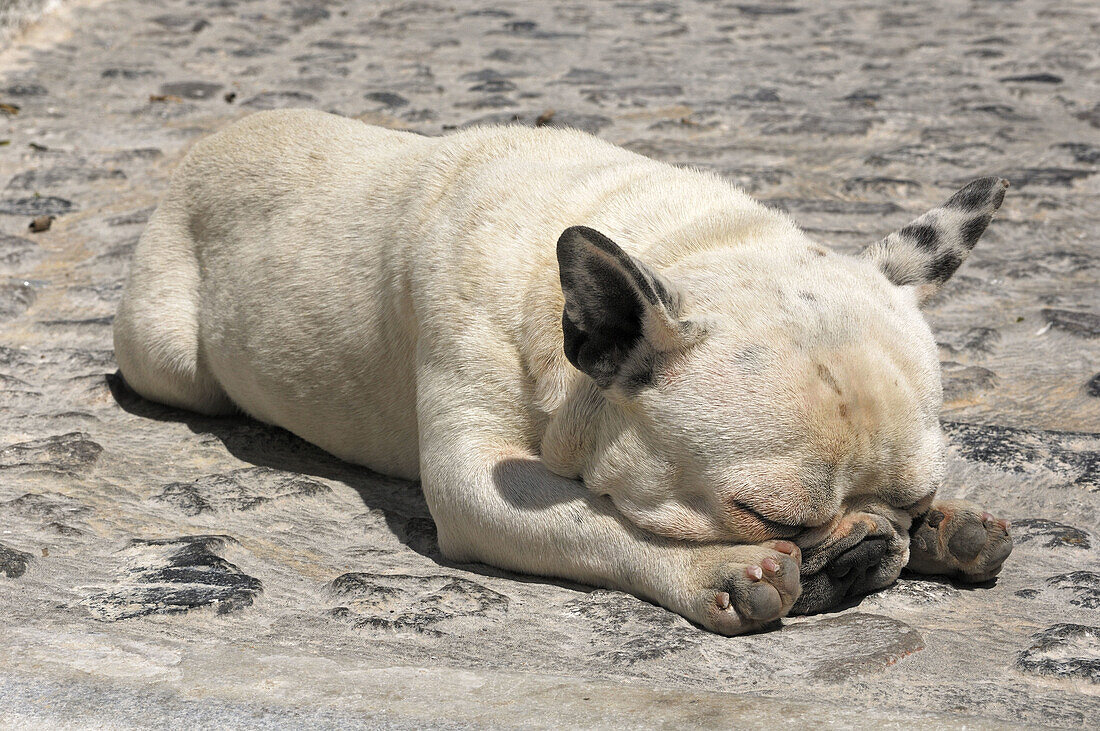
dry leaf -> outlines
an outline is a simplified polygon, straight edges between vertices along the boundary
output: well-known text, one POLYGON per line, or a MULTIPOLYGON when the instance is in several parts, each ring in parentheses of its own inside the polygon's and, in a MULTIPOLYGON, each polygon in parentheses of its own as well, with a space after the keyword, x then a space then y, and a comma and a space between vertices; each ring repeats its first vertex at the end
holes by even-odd
POLYGON ((32 233, 36 233, 49 230, 55 217, 51 215, 41 215, 32 220, 28 227, 32 233))

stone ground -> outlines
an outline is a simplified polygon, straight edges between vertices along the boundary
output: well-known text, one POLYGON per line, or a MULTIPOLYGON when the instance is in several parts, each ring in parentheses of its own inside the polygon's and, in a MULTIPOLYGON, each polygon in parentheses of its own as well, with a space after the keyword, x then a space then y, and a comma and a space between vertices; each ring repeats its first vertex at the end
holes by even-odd
POLYGON ((1100 713, 1100 119, 1100 7, 1093 0, 881 3, 837 2, 387 2, 303 0, 116 0, 74 7, 0 53, 0 216, 0 725, 71 727, 175 725, 328 726, 773 726, 777 723, 898 727, 918 722, 976 727, 1093 725, 1100 713), (345 465, 281 431, 246 420, 210 420, 147 403, 129 394, 114 375, 110 327, 129 255, 176 162, 195 139, 257 109, 304 105, 431 135, 480 121, 574 125, 663 161, 714 169, 791 214, 821 241, 849 253, 904 223, 974 176, 1002 174, 1014 183, 1003 209, 970 260, 929 310, 943 360, 952 464, 943 494, 975 498, 1014 523, 1015 551, 995 585, 975 588, 910 578, 838 612, 789 620, 779 631, 742 638, 719 638, 632 596, 441 562, 430 517, 416 486, 345 465), (27 231, 37 215, 57 216, 48 232, 27 231))

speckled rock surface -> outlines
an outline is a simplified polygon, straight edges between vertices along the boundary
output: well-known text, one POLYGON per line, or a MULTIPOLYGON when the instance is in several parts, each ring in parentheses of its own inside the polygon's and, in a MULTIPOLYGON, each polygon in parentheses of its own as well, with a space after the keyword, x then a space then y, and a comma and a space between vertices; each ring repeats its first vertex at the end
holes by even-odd
POLYGON ((116 0, 73 10, 0 52, 0 172, 0 724, 339 726, 772 726, 783 721, 842 726, 1083 726, 1100 716, 1100 192, 1100 8, 1093 2, 740 3, 736 2, 350 2, 255 0, 116 0), (109 331, 128 257, 175 164, 194 140, 253 110, 304 105, 433 135, 479 121, 575 125, 660 160, 714 169, 791 214, 820 241, 849 253, 907 222, 971 177, 1001 173, 1014 183, 1003 208, 970 260, 928 310, 943 359, 951 463, 943 495, 975 499, 1015 524, 1016 549, 996 584, 974 588, 912 576, 837 612, 791 620, 775 633, 721 639, 632 596, 441 562, 430 517, 417 487, 341 463, 284 432, 246 420, 208 419, 141 401, 116 379, 109 331), (31 234, 27 224, 40 214, 56 216, 48 230, 31 234))

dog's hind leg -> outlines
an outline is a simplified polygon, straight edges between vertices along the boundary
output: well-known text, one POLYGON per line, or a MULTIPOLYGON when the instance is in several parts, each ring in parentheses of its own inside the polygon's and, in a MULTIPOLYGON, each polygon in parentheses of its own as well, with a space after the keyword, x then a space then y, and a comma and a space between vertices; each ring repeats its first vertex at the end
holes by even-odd
POLYGON ((129 386, 148 399, 210 415, 233 414, 236 409, 205 365, 199 333, 199 268, 186 215, 169 204, 162 204, 152 218, 136 248, 124 294, 114 322, 114 340, 116 359, 122 374, 129 386))

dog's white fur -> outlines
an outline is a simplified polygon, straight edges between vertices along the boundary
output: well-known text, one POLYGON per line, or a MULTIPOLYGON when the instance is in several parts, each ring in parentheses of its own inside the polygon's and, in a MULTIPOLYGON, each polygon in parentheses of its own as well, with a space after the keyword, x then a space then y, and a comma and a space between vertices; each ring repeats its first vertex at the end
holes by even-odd
MULTIPOLYGON (((804 550, 871 514, 891 524, 892 558, 878 582, 891 582, 907 559, 910 507, 927 504, 942 475, 943 442, 937 419, 941 392, 935 343, 917 308, 917 287, 892 285, 870 259, 837 255, 812 242, 784 215, 762 206, 716 175, 663 165, 576 131, 480 127, 437 138, 381 129, 332 115, 300 110, 257 113, 198 143, 181 164, 138 246, 115 324, 116 359, 129 385, 150 399, 210 414, 243 411, 284 428, 342 458, 387 474, 421 480, 445 556, 632 591, 720 632, 740 632, 772 617, 749 618, 715 605, 716 591, 738 591, 773 550, 783 523, 806 529, 795 539, 804 550), (563 351, 563 295, 554 243, 565 228, 580 224, 599 230, 668 283, 678 301, 674 319, 691 326, 660 333, 647 324, 646 341, 655 370, 650 387, 598 386, 568 362, 563 351)), ((798 592, 781 589, 776 617, 788 610, 798 592)))

